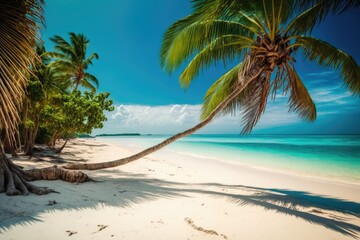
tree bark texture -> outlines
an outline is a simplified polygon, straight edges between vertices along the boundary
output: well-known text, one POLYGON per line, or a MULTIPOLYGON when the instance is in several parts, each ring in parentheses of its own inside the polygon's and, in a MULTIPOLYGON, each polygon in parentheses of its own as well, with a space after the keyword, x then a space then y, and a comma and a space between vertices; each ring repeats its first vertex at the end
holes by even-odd
POLYGON ((39 180, 61 180, 74 183, 75 182, 85 182, 91 180, 87 175, 82 172, 78 171, 70 171, 60 168, 56 166, 40 169, 23 170, 18 166, 11 162, 7 157, 4 151, 3 147, 1 147, 0 152, 0 193, 5 192, 8 196, 19 195, 28 195, 30 192, 35 194, 42 195, 54 192, 56 192, 55 190, 44 187, 38 187, 28 182, 30 181, 39 180))

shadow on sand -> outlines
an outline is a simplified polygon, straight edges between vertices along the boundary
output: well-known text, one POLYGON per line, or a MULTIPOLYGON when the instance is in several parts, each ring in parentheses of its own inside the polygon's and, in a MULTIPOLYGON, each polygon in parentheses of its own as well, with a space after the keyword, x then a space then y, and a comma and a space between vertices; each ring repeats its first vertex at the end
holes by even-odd
MULTIPOLYGON (((99 205, 114 206, 122 208, 132 206, 147 201, 151 201, 162 198, 192 197, 196 194, 219 198, 224 198, 242 207, 244 205, 253 205, 282 214, 291 215, 309 222, 355 238, 359 237, 360 227, 348 222, 347 218, 351 216, 360 217, 360 204, 339 199, 316 195, 304 192, 281 189, 273 189, 259 188, 240 185, 225 185, 214 183, 204 183, 194 184, 165 181, 158 179, 149 179, 146 175, 136 174, 130 175, 116 170, 117 178, 113 178, 114 172, 110 170, 97 171, 98 181, 76 185, 59 181, 51 182, 52 186, 62 188, 62 193, 43 196, 34 196, 36 195, 8 197, 4 194, 0 194, 0 234, 11 229, 15 224, 30 225, 40 220, 37 216, 43 212, 51 212, 57 210, 71 210, 80 211, 87 208, 97 209, 99 205), (49 200, 55 200, 58 204, 47 206, 49 200), (24 212, 19 211, 21 206, 28 210, 24 212), (69 200, 63 197, 68 194, 72 196, 69 200)), ((50 182, 36 182, 37 185, 45 185, 50 182)))

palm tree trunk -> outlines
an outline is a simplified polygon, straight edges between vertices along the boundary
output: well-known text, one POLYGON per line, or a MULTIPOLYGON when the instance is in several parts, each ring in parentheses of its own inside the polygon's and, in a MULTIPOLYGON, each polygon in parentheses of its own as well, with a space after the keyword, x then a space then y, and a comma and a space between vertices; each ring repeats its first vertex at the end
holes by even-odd
POLYGON ((235 88, 235 90, 215 108, 207 118, 195 126, 185 131, 179 133, 171 137, 156 145, 146 149, 134 155, 117 160, 102 163, 82 164, 68 164, 63 168, 67 169, 88 170, 96 170, 115 167, 123 165, 139 159, 156 151, 183 137, 187 136, 197 131, 212 121, 214 117, 238 96, 247 86, 251 81, 257 78, 257 77, 263 69, 255 64, 247 72, 249 73, 239 83, 235 88))

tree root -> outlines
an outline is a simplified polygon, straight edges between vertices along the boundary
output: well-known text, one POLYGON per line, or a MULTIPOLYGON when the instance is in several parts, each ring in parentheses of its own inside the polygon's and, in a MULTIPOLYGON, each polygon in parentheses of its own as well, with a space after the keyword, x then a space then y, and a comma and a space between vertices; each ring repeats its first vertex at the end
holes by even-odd
POLYGON ((70 171, 60 168, 56 166, 40 169, 33 169, 24 171, 18 166, 13 163, 7 158, 5 154, 0 152, 0 193, 5 192, 8 196, 19 195, 28 195, 30 192, 38 195, 42 195, 50 193, 57 193, 55 190, 44 187, 38 187, 28 182, 30 181, 39 180, 62 180, 68 182, 74 183, 75 182, 80 183, 92 180, 84 173, 79 171, 70 171))

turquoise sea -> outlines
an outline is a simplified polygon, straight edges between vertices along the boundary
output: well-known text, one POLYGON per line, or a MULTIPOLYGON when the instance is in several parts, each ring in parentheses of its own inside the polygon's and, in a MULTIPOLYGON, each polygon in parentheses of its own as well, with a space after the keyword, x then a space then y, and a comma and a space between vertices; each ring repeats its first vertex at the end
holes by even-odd
MULTIPOLYGON (((275 170, 288 173, 345 182, 360 184, 360 135, 193 135, 184 138, 166 147, 162 151, 171 151, 198 157, 205 158, 215 159, 258 168, 275 170)), ((126 146, 144 148, 149 147, 166 139, 169 135, 146 135, 148 136, 118 137, 102 137, 99 139, 126 146)))

